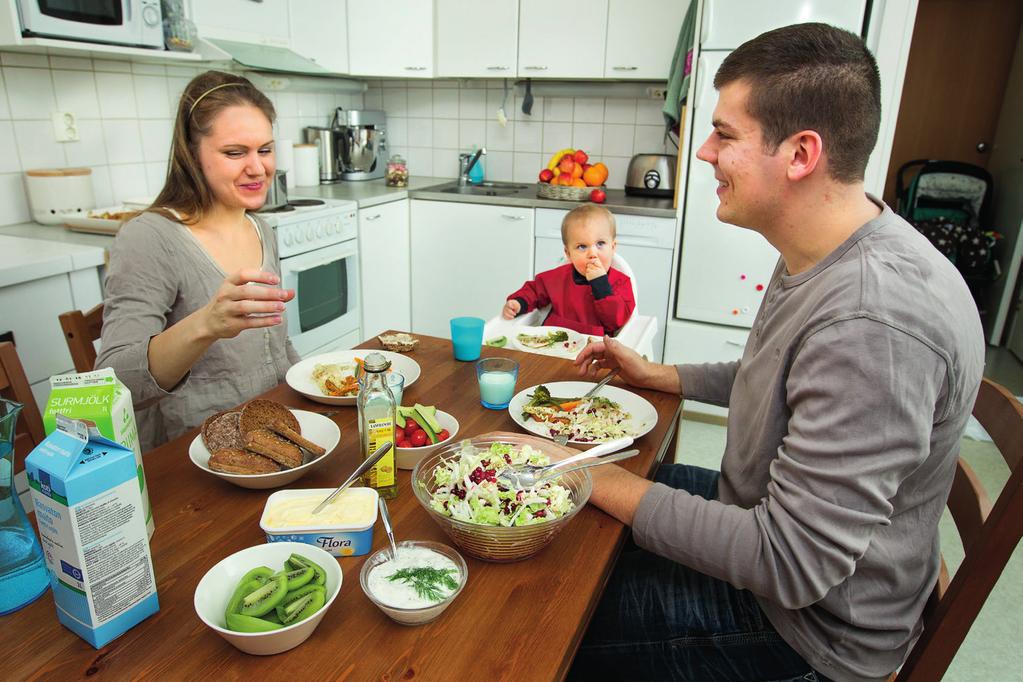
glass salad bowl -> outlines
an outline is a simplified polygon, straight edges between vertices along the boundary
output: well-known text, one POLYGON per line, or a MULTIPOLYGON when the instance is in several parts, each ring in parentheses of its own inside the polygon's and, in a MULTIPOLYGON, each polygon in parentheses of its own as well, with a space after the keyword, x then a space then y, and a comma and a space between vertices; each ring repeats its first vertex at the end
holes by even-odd
MULTIPOLYGON (((436 495, 443 497, 445 486, 439 484, 435 476, 438 470, 450 466, 467 452, 489 459, 487 453, 494 444, 519 449, 526 443, 535 449, 543 449, 535 441, 519 440, 512 436, 468 438, 444 447, 418 462, 412 474, 412 487, 416 498, 432 519, 438 523, 455 545, 472 557, 491 562, 513 562, 530 558, 542 550, 562 530, 587 502, 592 490, 592 480, 587 470, 569 471, 556 481, 562 488, 543 494, 553 503, 545 506, 541 501, 531 505, 516 505, 500 516, 505 522, 520 523, 525 525, 503 525, 499 519, 492 519, 495 524, 456 519, 435 509, 433 503, 436 495), (512 510, 520 509, 532 517, 527 521, 515 516, 512 510)), ((466 475, 470 478, 483 479, 491 477, 481 465, 466 475)), ((490 496, 487 507, 503 503, 494 496, 490 496)), ((537 499, 526 492, 517 499, 537 499)), ((498 463, 496 469, 506 464, 498 463)), ((496 467, 487 467, 492 472, 496 467)))

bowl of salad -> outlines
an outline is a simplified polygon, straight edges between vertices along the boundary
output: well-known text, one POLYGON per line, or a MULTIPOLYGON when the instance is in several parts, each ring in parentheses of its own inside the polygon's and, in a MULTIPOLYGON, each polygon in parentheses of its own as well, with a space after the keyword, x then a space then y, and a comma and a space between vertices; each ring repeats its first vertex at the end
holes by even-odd
POLYGON ((568 523, 586 503, 592 490, 592 480, 587 470, 573 471, 533 488, 515 489, 498 482, 497 475, 503 469, 528 463, 540 465, 549 463, 550 458, 542 449, 525 440, 505 437, 476 437, 447 445, 419 462, 412 473, 412 487, 417 500, 461 550, 478 559, 494 562, 512 562, 529 558, 541 551, 568 523))

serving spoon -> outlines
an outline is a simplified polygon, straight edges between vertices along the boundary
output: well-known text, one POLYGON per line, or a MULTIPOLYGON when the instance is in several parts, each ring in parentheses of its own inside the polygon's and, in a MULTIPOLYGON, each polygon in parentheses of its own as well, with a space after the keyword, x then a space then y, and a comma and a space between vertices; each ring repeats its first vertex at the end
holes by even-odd
POLYGON ((624 448, 633 443, 633 437, 625 437, 598 445, 586 451, 552 464, 541 466, 525 464, 511 469, 503 469, 497 476, 498 481, 511 488, 526 489, 535 487, 545 481, 571 471, 623 460, 639 454, 638 448, 620 452, 624 448))

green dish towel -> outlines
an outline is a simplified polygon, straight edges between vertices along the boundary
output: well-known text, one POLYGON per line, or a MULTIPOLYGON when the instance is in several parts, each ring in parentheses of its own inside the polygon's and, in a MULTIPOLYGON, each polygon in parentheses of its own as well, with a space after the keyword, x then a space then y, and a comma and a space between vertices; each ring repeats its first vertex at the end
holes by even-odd
POLYGON ((671 64, 665 101, 662 111, 665 119, 666 133, 678 126, 682 105, 687 95, 692 67, 692 56, 695 39, 697 0, 691 0, 682 24, 671 64))

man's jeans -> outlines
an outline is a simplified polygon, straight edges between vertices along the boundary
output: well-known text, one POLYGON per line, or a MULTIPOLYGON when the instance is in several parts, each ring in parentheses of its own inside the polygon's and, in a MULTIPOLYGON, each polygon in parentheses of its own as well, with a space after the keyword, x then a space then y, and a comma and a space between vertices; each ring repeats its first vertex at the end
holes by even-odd
MULTIPOLYGON (((620 557, 568 675, 568 679, 581 681, 600 680, 779 681, 824 679, 783 640, 764 615, 753 594, 636 547, 630 542, 620 557)), ((708 499, 716 498, 719 472, 685 465, 662 465, 654 480, 708 499)))

